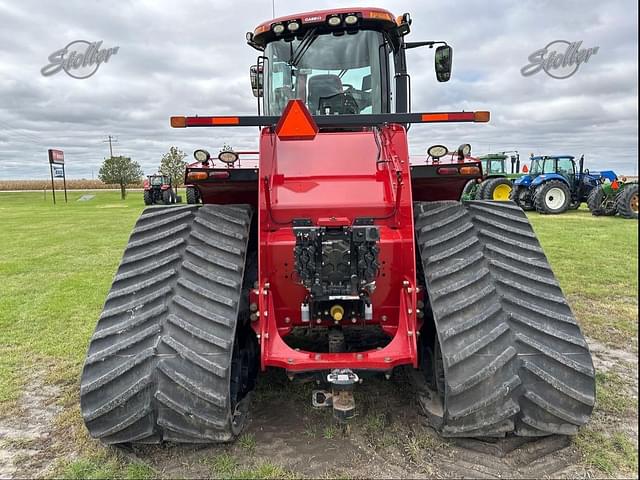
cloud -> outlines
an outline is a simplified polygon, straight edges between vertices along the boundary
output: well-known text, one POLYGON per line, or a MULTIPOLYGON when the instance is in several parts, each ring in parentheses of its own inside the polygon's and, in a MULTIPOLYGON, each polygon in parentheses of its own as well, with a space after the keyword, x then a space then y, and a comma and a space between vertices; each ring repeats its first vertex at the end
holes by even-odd
MULTIPOLYGON (((68 175, 77 178, 95 176, 104 157, 109 153, 106 135, 115 135, 114 153, 132 156, 149 174, 156 170, 161 156, 172 144, 189 153, 202 146, 216 152, 225 142, 239 149, 257 149, 257 128, 173 130, 168 125, 169 116, 179 114, 255 114, 256 102, 249 87, 248 70, 258 53, 246 45, 243 34, 271 17, 272 2, 253 0, 238 2, 231 7, 228 2, 193 0, 183 2, 151 1, 120 3, 72 0, 61 2, 0 0, 0 174, 0 178, 47 178, 47 148, 65 149, 68 175), (77 39, 103 42, 103 47, 120 46, 119 51, 89 79, 75 80, 63 73, 46 78, 39 73, 52 52, 77 39)), ((454 47, 453 80, 442 85, 434 80, 432 49, 410 50, 408 60, 412 77, 413 111, 491 109, 493 121, 487 125, 414 125, 409 133, 411 151, 418 161, 430 144, 443 143, 453 148, 464 141, 472 144, 474 153, 516 149, 523 153, 584 154, 589 168, 612 168, 621 173, 634 174, 638 166, 637 3, 630 1, 536 1, 457 2, 446 5, 430 2, 381 1, 377 4, 397 14, 409 10, 414 18, 410 40, 445 40, 454 47), (583 42, 583 47, 600 46, 598 53, 571 78, 557 81, 542 73, 526 78, 519 74, 530 53, 557 39, 583 42)), ((275 0, 276 15, 340 6, 344 2, 275 0)), ((344 5, 365 5, 363 1, 355 0, 344 5)))

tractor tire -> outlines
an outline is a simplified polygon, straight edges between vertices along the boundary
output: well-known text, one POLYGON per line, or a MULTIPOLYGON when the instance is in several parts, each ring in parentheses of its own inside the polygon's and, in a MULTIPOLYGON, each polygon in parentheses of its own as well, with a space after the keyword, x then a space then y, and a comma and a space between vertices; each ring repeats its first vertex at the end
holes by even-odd
POLYGON ((623 218, 630 219, 638 219, 639 189, 637 184, 634 184, 623 187, 622 191, 619 195, 616 203, 617 211, 623 218))
POLYGON ((482 200, 509 201, 513 187, 512 182, 506 178, 500 177, 498 178, 493 178, 486 181, 486 185, 482 193, 482 200))
POLYGON ((533 202, 536 211, 542 214, 560 214, 567 211, 571 202, 571 193, 568 186, 564 182, 557 180, 551 180, 537 187, 534 193, 533 202))
POLYGON ((605 203, 606 197, 606 193, 599 187, 595 187, 591 192, 588 197, 587 202, 588 207, 593 216, 612 216, 616 214, 617 210, 615 203, 611 201, 611 206, 607 207, 605 203))
POLYGON ((199 203, 198 192, 196 188, 194 187, 187 187, 186 189, 186 193, 187 203, 190 204, 197 204, 199 203))
POLYGON ((166 205, 174 204, 173 199, 173 194, 171 190, 166 190, 162 192, 163 203, 166 205))
POLYGON ((527 188, 520 186, 514 186, 510 194, 510 200, 512 201, 524 211, 529 211, 534 210, 534 207, 530 205, 526 202, 525 197, 527 193, 527 188))
POLYGON ((248 320, 247 297, 252 279, 247 279, 245 273, 256 269, 246 263, 252 215, 251 206, 207 205, 146 209, 135 226, 90 344, 81 378, 80 395, 81 412, 91 436, 108 444, 177 442, 201 443, 230 441, 238 435, 246 423, 248 403, 259 365, 259 350, 248 320))
POLYGON ((492 179, 484 179, 478 186, 476 190, 475 198, 473 199, 477 200, 481 200, 485 194, 484 192, 488 185, 491 180, 492 179))
POLYGON ((143 194, 144 202, 144 204, 148 206, 153 204, 153 195, 152 191, 148 190, 145 190, 143 194))
POLYGON ((475 192, 477 184, 476 180, 471 180, 466 183, 461 195, 461 200, 465 200, 474 199, 475 197, 475 192))
POLYGON ((501 437, 506 434, 533 437, 555 434, 573 435, 587 422, 595 404, 595 371, 587 344, 524 212, 511 202, 468 201, 417 202, 414 207, 416 240, 425 285, 425 325, 419 338, 429 343, 429 333, 435 344, 429 351, 441 352, 442 372, 429 372, 432 366, 422 365, 428 379, 443 377, 445 387, 428 398, 432 408, 425 411, 435 429, 446 437, 501 437))

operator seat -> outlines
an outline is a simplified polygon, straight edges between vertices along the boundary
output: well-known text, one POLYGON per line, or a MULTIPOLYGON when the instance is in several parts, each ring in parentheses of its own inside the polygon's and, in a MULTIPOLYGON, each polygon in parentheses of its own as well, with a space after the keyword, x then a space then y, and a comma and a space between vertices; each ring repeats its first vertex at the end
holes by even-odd
POLYGON ((312 114, 323 114, 320 110, 320 106, 321 100, 339 94, 343 93, 343 88, 341 80, 337 75, 331 74, 320 74, 309 77, 308 86, 308 105, 312 114))

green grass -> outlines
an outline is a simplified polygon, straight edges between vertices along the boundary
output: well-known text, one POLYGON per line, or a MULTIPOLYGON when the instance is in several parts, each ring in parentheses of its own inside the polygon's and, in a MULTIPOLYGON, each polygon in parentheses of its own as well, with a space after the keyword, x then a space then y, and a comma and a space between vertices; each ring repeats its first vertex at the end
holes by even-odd
POLYGON ((213 477, 220 478, 249 479, 272 479, 295 478, 291 472, 279 465, 268 461, 261 461, 250 467, 241 467, 239 462, 231 455, 225 452, 205 461, 209 466, 213 477))
POLYGON ((628 391, 631 387, 621 376, 611 371, 607 372, 599 371, 596 374, 596 386, 597 392, 596 399, 599 410, 616 415, 624 415, 637 406, 637 402, 630 395, 628 391))
POLYGON ((70 192, 68 204, 60 203, 55 207, 38 193, 0 193, 0 244, 2 248, 0 259, 0 387, 0 406, 15 399, 19 391, 22 377, 19 370, 38 362, 44 357, 52 358, 69 365, 62 373, 68 382, 77 379, 86 348, 131 229, 143 207, 140 193, 131 193, 125 201, 120 201, 118 192, 92 192, 96 198, 87 202, 77 202, 83 192, 70 192))
MULTIPOLYGON (((120 201, 118 192, 89 192, 96 197, 88 202, 77 202, 83 192, 70 192, 68 204, 60 203, 55 207, 39 193, 0 193, 0 326, 0 415, 7 413, 17 399, 24 381, 37 365, 47 365, 47 380, 74 387, 63 389, 66 402, 77 402, 77 384, 87 346, 132 227, 143 208, 140 192, 132 192, 125 201, 120 201)), ((558 216, 542 216, 534 213, 529 216, 562 287, 588 336, 619 348, 637 349, 638 243, 638 222, 614 218, 594 218, 587 211, 581 210, 558 216)), ((605 472, 637 464, 637 449, 619 434, 607 435, 587 429, 576 439, 588 462, 605 472)), ((147 466, 85 456, 67 465, 62 476, 72 478, 144 478, 151 474, 147 466)), ((257 463, 249 469, 240 466, 230 457, 219 457, 211 463, 211 470, 222 477, 267 478, 290 475, 281 467, 271 463, 257 463)), ((619 377, 608 372, 598 376, 598 408, 614 415, 624 414, 626 397, 621 398, 619 377)), ((361 420, 362 428, 369 438, 381 438, 386 426, 385 418, 372 415, 361 420)), ((265 399, 282 396, 283 391, 308 398, 307 389, 294 390, 284 381, 260 390, 265 399)), ((320 426, 309 429, 309 436, 338 437, 338 428, 320 426)), ((421 442, 413 441, 406 445, 407 455, 414 456, 423 446, 421 442)), ((255 449, 255 439, 246 435, 241 442, 244 451, 255 449)), ((77 404, 71 415, 79 423, 77 404)))
POLYGON ((238 439, 238 444, 245 450, 250 453, 254 453, 256 446, 256 440, 255 436, 251 433, 243 433, 238 439))
POLYGON ((638 467, 638 454, 637 447, 629 437, 623 433, 617 432, 610 435, 605 433, 592 430, 589 428, 584 428, 579 432, 574 441, 582 453, 584 462, 600 471, 609 475, 622 474, 622 478, 631 478, 630 473, 637 477, 638 467))
POLYGON ((139 462, 129 463, 119 462, 115 460, 106 460, 100 457, 94 458, 85 458, 74 461, 70 463, 62 470, 61 477, 68 479, 75 479, 79 480, 84 479, 111 479, 134 480, 140 480, 156 478, 157 476, 153 469, 147 465, 139 462))
POLYGON ((583 208, 574 212, 551 216, 529 213, 529 218, 562 287, 586 334, 608 345, 637 351, 638 320, 638 222, 617 217, 593 217, 588 210, 583 208))

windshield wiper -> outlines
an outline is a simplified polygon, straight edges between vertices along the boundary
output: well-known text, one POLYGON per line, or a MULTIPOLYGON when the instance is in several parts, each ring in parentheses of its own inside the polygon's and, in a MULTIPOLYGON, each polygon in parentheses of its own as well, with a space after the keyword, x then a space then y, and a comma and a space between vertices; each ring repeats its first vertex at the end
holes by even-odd
POLYGON ((308 49, 311 45, 318 37, 317 31, 317 27, 311 29, 307 31, 298 45, 295 50, 291 52, 290 58, 288 62, 287 62, 289 66, 293 67, 297 66, 300 61, 308 49))

